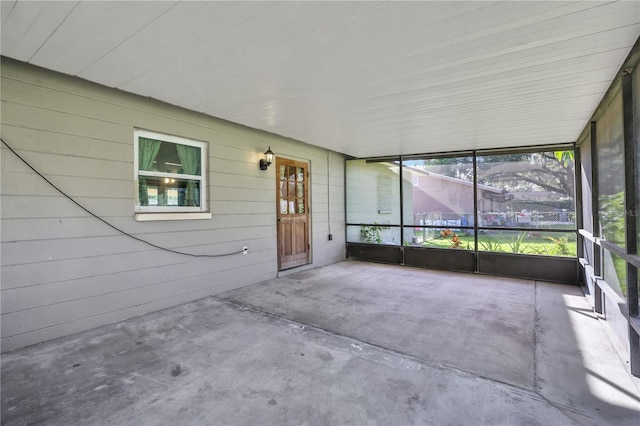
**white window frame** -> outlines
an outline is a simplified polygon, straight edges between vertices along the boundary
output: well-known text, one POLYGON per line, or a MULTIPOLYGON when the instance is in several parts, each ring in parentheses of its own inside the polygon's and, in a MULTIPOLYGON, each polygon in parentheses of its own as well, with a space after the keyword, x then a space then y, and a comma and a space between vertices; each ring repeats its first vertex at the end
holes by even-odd
POLYGON ((134 129, 134 160, 135 206, 136 220, 140 221, 155 220, 207 219, 211 218, 211 214, 208 213, 207 198, 207 174, 208 144, 205 142, 139 129, 134 129), (200 153, 201 175, 192 175, 147 171, 139 170, 139 137, 153 139, 170 143, 191 146, 200 148, 200 153), (166 178, 182 179, 186 178, 200 181, 200 186, 200 207, 160 206, 141 206, 139 196, 139 176, 148 176, 166 178))

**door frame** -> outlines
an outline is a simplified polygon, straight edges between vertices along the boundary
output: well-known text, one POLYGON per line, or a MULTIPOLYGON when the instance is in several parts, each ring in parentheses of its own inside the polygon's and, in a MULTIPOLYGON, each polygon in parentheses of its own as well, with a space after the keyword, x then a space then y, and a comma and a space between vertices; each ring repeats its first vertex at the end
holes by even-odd
POLYGON ((276 177, 275 181, 276 191, 275 195, 276 207, 276 216, 277 262, 277 269, 279 272, 304 266, 312 263, 311 220, 311 208, 310 203, 311 197, 310 193, 311 185, 310 180, 311 174, 310 170, 311 162, 308 160, 302 160, 283 157, 278 156, 275 163, 276 167, 276 177), (307 244, 306 258, 304 262, 293 266, 283 266, 283 262, 281 248, 282 239, 280 223, 281 218, 280 207, 280 167, 284 161, 288 165, 293 165, 299 167, 303 167, 305 171, 304 182, 304 199, 306 224, 304 231, 307 244))

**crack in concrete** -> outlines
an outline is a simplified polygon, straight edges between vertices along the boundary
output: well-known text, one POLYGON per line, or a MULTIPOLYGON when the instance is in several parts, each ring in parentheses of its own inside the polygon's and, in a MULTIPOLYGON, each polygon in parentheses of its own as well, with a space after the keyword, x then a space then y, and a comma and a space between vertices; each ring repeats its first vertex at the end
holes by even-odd
POLYGON ((594 418, 570 406, 553 401, 544 396, 541 392, 542 390, 540 384, 538 372, 538 358, 537 354, 539 345, 541 322, 538 306, 538 281, 534 281, 534 316, 533 339, 534 348, 533 349, 533 375, 535 392, 540 398, 543 401, 559 410, 565 416, 570 420, 574 420, 564 411, 568 411, 580 415, 589 419, 593 419, 594 418))
POLYGON ((538 362, 537 356, 538 346, 538 330, 540 326, 540 316, 538 310, 538 301, 537 297, 538 287, 538 282, 534 280, 534 315, 533 322, 534 320, 533 333, 533 385, 537 394, 539 391, 538 362))

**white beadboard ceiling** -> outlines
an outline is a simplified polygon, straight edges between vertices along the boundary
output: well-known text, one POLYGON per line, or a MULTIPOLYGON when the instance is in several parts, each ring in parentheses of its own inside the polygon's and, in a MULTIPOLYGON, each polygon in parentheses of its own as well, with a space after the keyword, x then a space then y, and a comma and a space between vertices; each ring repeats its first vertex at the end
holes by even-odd
POLYGON ((1 51, 2 55, 288 137, 358 157, 390 155, 575 142, 640 34, 640 1, 563 1, 324 2, 104 1, 2 1, 1 51))

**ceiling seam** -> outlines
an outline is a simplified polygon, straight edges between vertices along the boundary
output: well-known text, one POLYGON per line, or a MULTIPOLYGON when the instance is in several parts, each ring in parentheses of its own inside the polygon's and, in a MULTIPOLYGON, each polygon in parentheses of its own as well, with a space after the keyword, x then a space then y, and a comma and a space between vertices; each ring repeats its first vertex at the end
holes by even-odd
MULTIPOLYGON (((230 31, 230 28, 221 33, 207 39, 207 40, 197 44, 189 49, 183 51, 178 55, 162 62, 152 68, 145 71, 125 81, 120 83, 117 87, 121 87, 142 76, 148 73, 153 71, 158 68, 194 50, 198 47, 206 44, 210 42, 210 41, 223 35, 230 31)), ((273 8, 267 9, 249 18, 241 23, 240 25, 243 25, 252 20, 272 9, 279 7, 282 4, 278 4, 273 6, 273 8)))
MULTIPOLYGON (((449 68, 455 68, 463 65, 467 65, 474 62, 460 62, 459 65, 452 66, 448 63, 443 67, 434 67, 427 70, 424 72, 432 72, 445 70, 449 68)), ((546 62, 539 64, 521 66, 515 70, 519 71, 533 66, 549 64, 561 61, 564 59, 554 60, 546 62)), ((480 75, 482 76, 500 74, 511 71, 502 69, 504 70, 497 72, 493 72, 489 74, 475 74, 474 76, 480 75)), ((614 30, 612 29, 608 29, 588 34, 590 35, 596 35, 614 30)), ((614 28, 616 29, 638 26, 636 24, 630 24, 619 27, 614 28)), ((542 46, 547 46, 572 40, 575 38, 570 38, 561 41, 542 46)), ((586 57, 592 55, 593 54, 586 54, 573 57, 572 59, 576 59, 586 57)), ((344 88, 340 88, 326 93, 341 92, 344 88)), ((513 52, 490 57, 489 58, 493 58, 512 54, 513 52)), ((463 78, 460 80, 455 80, 455 82, 468 80, 468 78, 463 78)), ((611 49, 597 53, 609 52, 612 51, 611 49)), ((425 86, 428 87, 437 87, 437 85, 425 86)), ((631 46, 624 46, 625 50, 631 46)), ((380 79, 375 82, 380 84, 380 79)), ((522 52, 526 50, 520 50, 516 52, 522 52)), ((391 78, 397 78, 396 74, 391 78)), ((482 60, 486 60, 487 58, 482 58, 482 60)), ((364 86, 362 84, 356 87, 364 86)), ((355 86, 348 85, 352 88, 355 86)), ((428 51, 424 51, 425 55, 428 51)), ((365 84, 369 84, 372 82, 368 82, 365 84)), ((576 40, 579 37, 575 37, 576 40)), ((618 50, 617 48, 612 50, 618 50)), ((304 66, 309 67, 310 65, 304 66)))
MULTIPOLYGON (((462 39, 454 44, 448 45, 445 47, 448 49, 464 44, 470 40, 478 39, 472 35, 488 30, 487 28, 483 28, 467 35, 462 39)), ((534 26, 540 23, 554 20, 565 16, 590 10, 597 6, 583 9, 578 11, 556 16, 550 17, 534 23, 527 24, 525 27, 534 26)), ((470 11, 437 22, 445 22, 461 16, 469 15, 479 10, 491 7, 494 4, 492 4, 470 11)), ((442 43, 438 43, 437 47, 420 51, 419 55, 427 55, 435 51, 442 50, 442 43)), ((388 62, 393 63, 399 60, 416 57, 417 55, 412 54, 407 56, 393 58, 388 62)), ((323 61, 319 60, 315 62, 307 64, 297 69, 302 69, 312 67, 323 61)), ((506 32, 504 29, 484 36, 481 38, 485 38, 506 32)), ((362 46, 347 50, 342 52, 345 53, 358 50, 362 48, 362 46)), ((378 42, 374 42, 367 46, 378 44, 378 42)), ((512 28, 508 30, 514 30, 512 28)))
MULTIPOLYGON (((373 12, 388 6, 395 5, 397 2, 386 2, 376 8, 368 10, 368 11, 359 15, 355 15, 318 30, 311 34, 302 38, 302 39, 307 38, 314 34, 318 34, 332 28, 349 21, 356 17, 359 17, 373 12)), ((293 68, 295 71, 307 68, 311 68, 323 63, 323 59, 319 59, 314 62, 311 62, 301 66, 293 68)), ((498 3, 491 3, 491 4, 454 16, 458 17, 467 15, 479 10, 487 8, 498 3)), ((215 73, 219 73, 222 70, 233 67, 236 64, 227 63, 222 67, 217 69, 215 73)), ((342 53, 344 54, 362 49, 362 45, 348 50, 343 50, 342 53)), ((293 41, 279 44, 275 49, 286 46, 292 43, 293 41)), ((453 16, 448 18, 443 19, 433 22, 444 22, 455 18, 453 16)), ((378 40, 380 41, 373 42, 367 45, 368 46, 374 45, 379 43, 383 40, 378 40)), ((264 52, 259 55, 262 56, 269 52, 264 52)), ((273 47, 268 51, 274 51, 273 47)), ((205 75, 213 74, 213 72, 210 73, 205 75)), ((165 92, 161 92, 158 95, 165 92)))
POLYGON ((46 39, 31 56, 27 61, 27 62, 31 63, 32 60, 47 43, 53 36, 58 30, 67 20, 71 15, 75 9, 79 6, 80 2, 78 0, 74 6, 65 17, 56 27, 49 35, 46 39))
POLYGON ((146 24, 135 32, 130 35, 108 51, 91 63, 77 73, 77 75, 81 75, 83 73, 89 68, 101 60, 106 56, 119 47, 138 34, 150 25, 155 22, 163 16, 168 13, 180 4, 183 0, 180 0, 171 7, 146 24))
MULTIPOLYGON (((270 46, 268 50, 261 52, 257 57, 269 56, 269 53, 301 40, 307 39, 317 34, 319 34, 337 26, 347 22, 357 17, 360 17, 391 5, 394 2, 384 2, 379 6, 357 15, 353 15, 347 18, 341 20, 330 25, 314 31, 302 37, 287 41, 277 45, 278 46, 270 46)), ((226 63, 222 67, 203 75, 206 76, 216 74, 223 70, 235 67, 236 63, 230 61, 226 63)), ((166 90, 161 92, 156 93, 155 96, 160 96, 166 92, 166 90)), ((294 68, 294 70, 305 68, 307 66, 302 66, 297 68, 294 68)))
POLYGON ((9 19, 12 16, 13 12, 14 11, 17 4, 17 0, 12 4, 11 9, 6 17, 2 22, 2 24, 5 24, 9 19))

